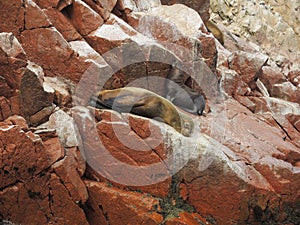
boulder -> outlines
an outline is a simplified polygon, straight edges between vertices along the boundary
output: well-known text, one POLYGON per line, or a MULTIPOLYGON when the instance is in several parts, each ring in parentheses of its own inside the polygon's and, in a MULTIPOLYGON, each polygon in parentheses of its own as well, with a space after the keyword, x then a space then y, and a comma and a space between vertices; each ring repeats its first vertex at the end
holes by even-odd
POLYGON ((117 225, 128 224, 149 224, 153 225, 161 223, 163 220, 162 216, 156 212, 156 208, 157 208, 159 204, 158 200, 152 197, 145 195, 141 193, 127 192, 113 187, 109 187, 107 184, 96 182, 86 181, 86 185, 88 189, 90 194, 90 198, 88 203, 93 211, 90 210, 91 214, 88 216, 90 224, 99 224, 100 221, 102 225, 103 224, 113 224, 117 225), (114 210, 116 205, 118 205, 118 210, 114 210))
POLYGON ((83 1, 79 0, 75 0, 72 5, 70 9, 70 18, 76 29, 81 35, 85 36, 95 30, 103 24, 103 20, 101 16, 98 14, 83 1))
POLYGON ((154 39, 175 53, 178 57, 184 61, 190 62, 199 58, 203 58, 210 68, 214 71, 216 64, 215 58, 217 53, 215 43, 214 37, 208 33, 198 13, 192 9, 180 4, 170 6, 162 5, 151 9, 147 11, 137 12, 133 11, 127 15, 126 21, 137 30, 146 36, 154 39), (186 55, 188 51, 193 51, 193 55, 186 55))
POLYGON ((18 0, 13 0, 9 2, 7 1, 1 1, 0 4, 0 19, 1 23, 0 24, 0 28, 1 32, 12 32, 18 39, 20 35, 20 32, 24 30, 25 29, 24 24, 25 12, 25 8, 22 1, 18 0))
POLYGON ((61 12, 57 9, 53 8, 48 8, 44 10, 45 13, 53 25, 53 26, 57 28, 57 29, 62 35, 66 41, 72 41, 82 39, 81 35, 80 35, 74 27, 71 20, 67 17, 61 12))
POLYGON ((210 5, 210 1, 208 0, 187 0, 161 0, 161 3, 164 4, 170 5, 177 4, 183 4, 193 9, 199 13, 203 21, 205 21, 209 20, 210 16, 209 11, 210 5))
POLYGON ((44 122, 43 119, 51 114, 52 110, 53 110, 52 106, 54 93, 53 89, 49 87, 44 85, 43 76, 43 72, 41 68, 35 64, 29 64, 24 72, 21 82, 20 89, 20 102, 22 114, 27 121, 31 124, 37 125, 41 122, 44 122), (42 112, 33 119, 31 117, 35 114, 47 107, 51 107, 45 110, 47 111, 42 112), (45 112, 49 112, 46 115, 45 112))
POLYGON ((82 62, 77 58, 67 41, 63 37, 57 30, 56 28, 39 28, 22 32, 21 44, 27 53, 28 51, 28 58, 32 61, 40 65, 44 69, 45 75, 49 76, 53 76, 64 77, 72 80, 78 82, 82 75, 89 65, 89 63, 82 62))
POLYGON ((239 51, 240 52, 235 52, 228 58, 229 64, 229 69, 234 70, 238 73, 241 78, 246 84, 251 85, 258 76, 258 74, 269 58, 266 55, 258 53, 259 54, 253 54, 245 52, 239 51))
POLYGON ((271 89, 270 92, 271 96, 277 98, 293 102, 296 102, 300 104, 300 88, 295 87, 291 82, 287 81, 279 84, 274 84, 271 89))
POLYGON ((30 0, 26 0, 25 3, 25 29, 29 30, 32 29, 46 27, 48 27, 52 25, 46 15, 42 10, 34 1, 30 0))
POLYGON ((90 0, 84 0, 85 3, 89 5, 92 9, 100 15, 103 19, 105 22, 110 16, 110 15, 114 8, 117 3, 117 0, 100 0, 96 1, 90 0))

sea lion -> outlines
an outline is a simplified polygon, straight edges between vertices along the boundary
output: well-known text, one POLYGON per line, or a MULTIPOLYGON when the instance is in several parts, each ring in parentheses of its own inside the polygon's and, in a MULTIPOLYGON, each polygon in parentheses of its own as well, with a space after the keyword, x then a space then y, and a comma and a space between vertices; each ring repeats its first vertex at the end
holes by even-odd
POLYGON ((193 114, 198 115, 202 115, 205 108, 205 101, 204 97, 200 94, 194 91, 189 87, 185 85, 184 74, 183 72, 173 65, 171 70, 167 76, 168 79, 165 84, 166 86, 166 98, 172 102, 172 103, 186 111, 193 114))
POLYGON ((224 45, 224 35, 223 33, 215 23, 210 20, 206 20, 208 21, 204 21, 204 23, 209 32, 211 32, 216 39, 223 45, 224 45))
POLYGON ((105 108, 110 108, 119 112, 128 112, 160 121, 165 123, 171 126, 176 130, 185 136, 191 136, 194 129, 194 124, 192 118, 177 110, 175 106, 171 102, 164 98, 152 92, 142 88, 132 87, 125 87, 121 88, 112 90, 103 90, 99 92, 92 96, 90 104, 95 107, 100 108, 107 107, 105 108))

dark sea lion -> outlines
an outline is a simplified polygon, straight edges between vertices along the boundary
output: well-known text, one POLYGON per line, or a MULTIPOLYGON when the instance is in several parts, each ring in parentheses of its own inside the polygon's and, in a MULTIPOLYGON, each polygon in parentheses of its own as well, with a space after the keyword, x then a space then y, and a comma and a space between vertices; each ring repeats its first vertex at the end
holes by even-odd
POLYGON ((185 136, 191 136, 194 129, 194 124, 192 118, 177 110, 175 106, 171 102, 164 98, 152 92, 142 88, 132 87, 126 87, 112 90, 104 90, 97 93, 91 98, 91 105, 98 108, 104 108, 102 107, 110 108, 119 112, 128 112, 160 121, 165 123, 171 126, 176 130, 185 136))
POLYGON ((184 73, 176 67, 173 64, 172 68, 167 77, 170 80, 167 80, 165 84, 166 86, 166 98, 172 102, 172 103, 186 111, 193 114, 198 115, 202 115, 205 108, 205 101, 204 97, 200 94, 194 91, 186 85, 185 84, 184 73))

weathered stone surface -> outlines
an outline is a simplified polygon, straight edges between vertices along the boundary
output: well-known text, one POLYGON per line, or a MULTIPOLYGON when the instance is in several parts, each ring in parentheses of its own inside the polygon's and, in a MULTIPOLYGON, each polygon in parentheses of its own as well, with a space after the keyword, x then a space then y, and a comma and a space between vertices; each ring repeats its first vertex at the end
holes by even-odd
POLYGON ((20 127, 23 131, 26 131, 24 132, 28 131, 28 126, 25 119, 23 117, 16 115, 12 115, 14 116, 11 116, 4 121, 7 123, 8 123, 8 122, 12 124, 12 125, 16 125, 20 127))
POLYGON ((58 6, 59 2, 66 2, 63 0, 34 0, 39 6, 40 8, 45 9, 50 8, 54 8, 58 6))
MULTIPOLYGON (((222 224, 227 223, 229 218, 238 221, 252 221, 253 217, 253 211, 249 210, 249 206, 255 211, 258 206, 262 213, 260 219, 267 220, 270 218, 265 210, 267 207, 271 208, 271 214, 275 216, 275 221, 281 221, 277 218, 284 214, 275 193, 279 193, 286 192, 285 184, 281 183, 284 179, 291 183, 292 189, 297 188, 299 176, 293 166, 300 156, 300 149, 291 143, 284 141, 285 133, 275 128, 256 118, 247 110, 232 101, 226 101, 226 112, 221 111, 211 118, 207 118, 202 125, 205 127, 203 131, 215 138, 224 145, 222 147, 215 147, 211 141, 206 150, 213 149, 204 159, 191 164, 189 169, 184 173, 184 180, 188 181, 187 186, 189 193, 189 200, 195 208, 206 215, 213 215, 217 222, 222 224), (220 161, 209 154, 216 154, 218 158, 222 155, 216 152, 216 149, 221 149, 229 160, 228 165, 229 170, 223 166, 217 165, 220 161), (204 166, 204 169, 198 169, 199 175, 193 174, 196 168, 200 168, 204 166), (232 152, 223 150, 225 144, 232 152), (253 187, 255 190, 255 198, 251 197, 253 187), (279 178, 274 178, 278 172, 283 176, 279 178), (227 200, 223 198, 230 195, 233 199, 227 200), (191 177, 198 177, 190 183, 191 177), (277 213, 278 208, 282 210, 281 213, 277 213), (224 171, 224 175, 220 175, 220 171, 224 171), (267 204, 268 198, 272 203, 267 204), (218 204, 210 204, 213 202, 218 202, 218 204), (270 168, 265 172, 265 167, 270 168), (207 186, 207 181, 212 184, 207 186), (232 212, 228 218, 228 212, 232 212), (241 174, 248 174, 246 177, 241 174), (237 171, 236 166, 240 168, 237 171), (233 133, 230 131, 237 130, 233 133), (238 196, 234 195, 239 192, 238 196), (234 171, 234 175, 230 170, 234 171), (215 178, 219 176, 223 178, 215 178), (222 179, 229 179, 228 181, 222 179), (203 187, 200 189, 196 187, 203 187)), ((294 208, 293 204, 300 198, 294 195, 295 192, 289 189, 288 199, 284 197, 280 197, 288 206, 294 208)), ((201 154, 203 158, 206 154, 201 154)))
POLYGON ((178 4, 170 6, 163 5, 144 12, 134 12, 134 11, 127 15, 127 21, 132 26, 147 37, 155 39, 164 46, 170 49, 180 58, 184 61, 192 61, 199 57, 203 57, 210 68, 215 70, 215 61, 216 51, 214 37, 206 31, 202 20, 197 12, 181 4, 178 4), (194 55, 187 56, 185 51, 192 51, 194 55), (170 43, 174 43, 173 47, 170 43), (207 46, 211 46, 208 49, 207 46))
POLYGON ((89 0, 85 0, 83 1, 87 4, 104 19, 105 22, 109 17, 111 12, 115 6, 117 2, 117 0, 101 0, 97 1, 89 0))
POLYGON ((211 224, 203 218, 198 214, 194 213, 181 212, 178 216, 178 217, 171 218, 166 220, 165 224, 168 225, 194 225, 203 224, 211 224))
POLYGON ((237 71, 225 68, 226 67, 220 67, 221 71, 220 73, 221 77, 221 81, 220 83, 223 90, 226 93, 230 96, 234 96, 235 97, 238 95, 248 95, 251 90, 249 86, 245 83, 237 72, 237 71))
POLYGON ((30 116, 28 121, 31 126, 38 126, 38 125, 43 123, 47 121, 48 121, 49 117, 53 112, 56 106, 52 105, 51 106, 45 107, 36 113, 30 116))
POLYGON ((8 99, 2 96, 0 96, 0 121, 2 121, 6 119, 10 116, 12 115, 12 113, 8 99))
POLYGON ((47 86, 51 87, 54 91, 54 97, 53 102, 60 107, 65 107, 71 105, 72 98, 71 95, 72 85, 73 85, 71 81, 65 81, 61 78, 53 77, 44 77, 44 82, 47 86))
POLYGON ((15 183, 19 181, 28 182, 35 177, 44 170, 48 168, 52 164, 61 157, 63 153, 60 145, 57 138, 55 146, 53 141, 52 147, 46 149, 41 140, 38 136, 30 132, 24 133, 26 132, 22 131, 18 125, 10 125, 8 126, 1 127, 0 134, 1 132, 1 151, 2 155, 1 168, 1 188, 4 188, 15 183))
POLYGON ((32 29, 45 27, 49 27, 51 24, 45 13, 44 13, 34 1, 30 0, 26 0, 25 3, 25 29, 29 29, 28 30, 32 29))
POLYGON ((191 8, 192 8, 197 11, 200 15, 203 21, 207 21, 208 20, 210 16, 209 14, 210 0, 173 0, 161 0, 162 4, 165 4, 172 5, 177 3, 186 5, 191 8))
POLYGON ((53 165, 53 168, 55 172, 60 179, 64 181, 65 187, 68 191, 70 195, 70 196, 75 203, 85 203, 88 198, 88 194, 87 189, 85 185, 81 179, 81 176, 77 170, 77 169, 81 170, 81 175, 83 171, 84 173, 85 166, 80 165, 75 157, 77 157, 76 152, 69 151, 67 150, 66 156, 61 160, 57 162, 53 165))
POLYGON ((57 28, 57 29, 67 41, 72 41, 82 39, 81 35, 77 32, 72 23, 72 22, 57 9, 53 8, 49 8, 43 11, 45 12, 45 13, 53 25, 53 26, 57 28))
POLYGON ((117 9, 126 14, 131 12, 134 11, 138 12, 139 11, 145 11, 150 10, 155 7, 160 6, 161 4, 160 0, 151 0, 147 1, 143 0, 132 1, 132 0, 129 1, 123 0, 117 2, 117 9))
POLYGON ((20 34, 21 31, 25 29, 24 24, 25 10, 21 0, 13 0, 11 1, 1 1, 0 4, 0 19, 1 23, 0 24, 0 28, 1 32, 11 32, 18 38, 20 34))
MULTIPOLYGON (((142 35, 132 28, 122 20, 115 16, 111 16, 108 21, 94 32, 87 36, 87 40, 92 47, 101 55, 114 71, 108 78, 105 88, 109 89, 114 88, 122 87, 129 84, 146 88, 149 88, 151 82, 146 77, 150 75, 155 76, 160 76, 165 77, 168 72, 168 66, 155 63, 161 61, 165 63, 171 64, 175 57, 170 51, 146 37, 142 35), (145 62, 150 61, 149 64, 145 62)), ((158 91, 163 86, 162 81, 156 85, 158 91)))
POLYGON ((265 85, 269 92, 270 93, 272 89, 273 85, 282 83, 286 81, 287 80, 285 76, 282 73, 279 68, 275 68, 268 66, 263 66, 262 69, 261 73, 259 74, 259 78, 263 83, 265 85))
POLYGON ((90 61, 92 60, 100 65, 104 65, 106 64, 108 66, 107 64, 101 55, 92 48, 87 42, 83 41, 73 41, 68 43, 70 44, 72 49, 78 54, 79 58, 84 60, 86 61, 90 61))
POLYGON ((80 79, 83 73, 87 68, 89 64, 81 61, 74 55, 72 49, 68 43, 58 31, 54 28, 39 28, 32 30, 27 30, 22 33, 22 45, 27 53, 29 59, 34 62, 40 65, 44 69, 45 75, 52 76, 64 77, 78 82, 80 79))
POLYGON ((76 107, 73 113, 79 131, 81 135, 82 145, 84 148, 84 155, 90 166, 96 173, 95 175, 103 181, 107 179, 114 183, 118 186, 123 188, 126 184, 135 190, 139 190, 146 191, 157 196, 166 196, 168 192, 170 183, 169 176, 166 176, 169 172, 164 164, 160 164, 160 161, 166 157, 166 146, 162 141, 160 128, 153 125, 149 120, 145 120, 134 117, 124 118, 117 113, 102 112, 96 111, 96 116, 99 121, 95 126, 92 118, 90 112, 82 111, 84 109, 76 107), (157 163, 158 167, 155 170, 151 170, 151 165, 157 163), (113 145, 110 140, 112 139, 117 140, 113 145), (109 157, 105 151, 107 151, 114 157, 109 157), (124 166, 122 174, 118 171, 124 166), (138 171, 139 166, 146 167, 138 171), (130 168, 132 167, 132 172, 126 165, 127 163, 130 168), (157 180, 157 182, 151 182, 152 179, 157 180), (88 128, 90 131, 86 132, 88 128), (108 171, 106 168, 110 168, 108 171))
POLYGON ((101 16, 98 14, 84 2, 80 0, 74 0, 70 12, 70 18, 72 21, 75 27, 80 34, 84 36, 87 35, 96 29, 103 24, 103 20, 101 16))
POLYGON ((293 102, 296 102, 300 104, 300 95, 299 97, 300 92, 300 88, 295 87, 291 82, 284 82, 280 84, 274 84, 272 87, 270 92, 271 96, 277 98, 293 102))
MULTIPOLYGON (((59 0, 58 5, 57 3, 56 8, 60 11, 67 7, 68 6, 69 6, 74 2, 71 0, 59 0)), ((53 0, 55 1, 57 0, 53 0)))
POLYGON ((269 58, 265 55, 261 54, 252 54, 245 52, 239 51, 241 52, 234 52, 229 58, 229 68, 236 71, 241 77, 244 82, 248 84, 250 84, 258 77, 258 73, 264 65, 268 59, 269 58))
POLYGON ((90 198, 88 203, 90 207, 94 210, 93 214, 90 214, 89 219, 90 224, 100 224, 97 221, 98 215, 102 215, 102 221, 104 220, 103 215, 106 215, 107 222, 102 224, 113 224, 117 225, 128 224, 149 224, 153 225, 161 223, 163 220, 162 216, 156 212, 155 208, 158 207, 159 202, 155 198, 146 196, 142 194, 125 191, 112 187, 108 187, 107 185, 103 183, 86 181, 86 184, 90 194, 90 198), (115 206, 118 206, 118 210, 115 210, 115 206), (96 218, 93 218, 95 214, 96 218))
POLYGON ((288 73, 288 77, 291 83, 292 82, 295 86, 300 87, 300 70, 296 70, 292 71, 288 73))
POLYGON ((61 110, 58 110, 51 115, 49 119, 49 123, 47 125, 48 129, 55 129, 59 137, 61 142, 64 147, 74 147, 79 145, 77 138, 76 130, 75 127, 75 123, 72 117, 71 118, 68 114, 61 110))
POLYGON ((25 119, 29 121, 30 117, 46 107, 52 106, 54 91, 53 89, 48 87, 44 86, 43 81, 43 75, 42 70, 35 70, 30 64, 26 69, 22 78, 20 88, 20 96, 21 110, 23 115, 25 119))
POLYGON ((53 219, 56 223, 79 224, 88 225, 85 215, 83 211, 79 206, 80 202, 75 202, 72 198, 72 197, 64 183, 62 182, 61 181, 60 177, 54 173, 52 173, 51 176, 49 183, 50 185, 49 190, 50 188, 49 193, 51 197, 50 208, 52 209, 51 212, 53 215, 53 219))
POLYGON ((223 0, 211 0, 212 17, 222 23, 233 33, 238 34, 246 39, 258 44, 262 47, 263 51, 269 55, 276 61, 277 61, 279 55, 281 55, 283 59, 290 61, 289 65, 295 68, 297 68, 299 64, 299 55, 300 41, 299 32, 294 28, 297 24, 298 19, 291 19, 296 17, 298 6, 299 8, 299 3, 294 0, 285 1, 284 4, 279 4, 275 1, 262 1, 259 3, 253 0, 233 1, 228 2, 223 0), (278 7, 282 10, 277 11, 278 7))
POLYGON ((0 47, 6 54, 6 55, 10 57, 24 59, 25 57, 25 53, 21 45, 14 35, 12 34, 14 33, 7 33, 4 32, 0 33, 0 47))

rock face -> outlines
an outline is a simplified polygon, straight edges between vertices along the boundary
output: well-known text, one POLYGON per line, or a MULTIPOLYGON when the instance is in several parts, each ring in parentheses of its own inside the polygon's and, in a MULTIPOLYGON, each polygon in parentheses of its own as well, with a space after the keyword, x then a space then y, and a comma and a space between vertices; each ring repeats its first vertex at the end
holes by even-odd
POLYGON ((300 6, 298 1, 294 0, 289 0, 282 4, 272 0, 257 1, 238 1, 210 0, 213 13, 212 17, 217 21, 224 24, 228 30, 260 45, 264 52, 268 53, 277 64, 285 64, 289 67, 299 68, 299 52, 300 48, 299 25, 299 17, 297 12, 300 6))
POLYGON ((174 0, 170 1, 148 0, 50 0, 0 1, 0 219, 0 224, 150 224, 184 225, 203 224, 300 224, 300 98, 299 47, 298 2, 291 0, 279 5, 277 1, 200 1, 174 0), (150 119, 136 115, 105 109, 96 109, 89 105, 91 95, 102 89, 112 89, 127 86, 142 87, 165 96, 165 80, 172 66, 178 67, 182 72, 186 85, 205 96, 206 100, 205 116, 200 117, 187 114, 195 122, 192 137, 184 137, 158 118, 150 119), (203 23, 209 19, 209 2, 213 12, 212 19, 216 21, 225 38, 225 45, 221 45, 205 27, 203 23))

